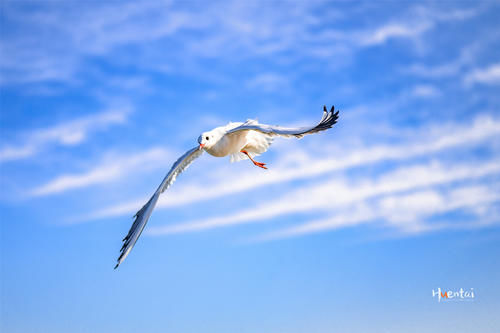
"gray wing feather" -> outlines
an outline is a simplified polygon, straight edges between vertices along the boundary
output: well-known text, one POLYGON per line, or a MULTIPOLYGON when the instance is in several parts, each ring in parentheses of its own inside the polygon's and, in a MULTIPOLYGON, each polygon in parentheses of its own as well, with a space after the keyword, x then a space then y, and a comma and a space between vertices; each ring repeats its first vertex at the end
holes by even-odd
POLYGON ((307 134, 311 134, 326 130, 330 128, 337 122, 338 118, 339 111, 335 112, 334 106, 333 105, 329 113, 327 110, 325 105, 323 115, 319 123, 313 127, 291 128, 261 124, 255 124, 255 122, 247 122, 227 132, 226 134, 234 133, 235 132, 245 130, 253 130, 257 131, 273 136, 295 137, 300 138, 307 134))
POLYGON ((115 269, 123 262, 130 252, 140 236, 156 204, 161 193, 168 189, 176 179, 178 175, 184 171, 191 163, 203 153, 203 150, 197 147, 188 151, 175 162, 170 170, 167 174, 158 188, 148 201, 134 216, 135 219, 127 235, 123 240, 123 244, 116 264, 115 269))

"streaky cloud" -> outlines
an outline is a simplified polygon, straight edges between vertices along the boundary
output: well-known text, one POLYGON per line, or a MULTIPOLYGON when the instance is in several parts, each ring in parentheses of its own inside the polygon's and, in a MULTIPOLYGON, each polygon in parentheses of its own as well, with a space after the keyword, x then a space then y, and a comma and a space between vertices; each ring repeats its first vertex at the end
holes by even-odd
POLYGON ((305 223, 260 235, 249 240, 253 242, 270 241, 330 231, 341 228, 349 227, 382 219, 390 226, 398 229, 401 234, 417 234, 439 230, 449 229, 483 227, 499 222, 495 217, 497 212, 492 208, 500 199, 500 194, 491 191, 487 185, 467 185, 454 188, 440 192, 435 189, 428 189, 402 195, 394 195, 370 202, 364 201, 355 204, 337 214, 305 223), (451 212, 461 210, 474 216, 474 221, 454 223, 448 219, 438 219, 431 222, 429 218, 441 214, 451 212))
MULTIPOLYGON (((226 172, 210 184, 211 194, 209 199, 213 200, 224 196, 243 192, 267 185, 302 179, 306 179, 333 172, 378 163, 384 161, 392 161, 405 160, 439 152, 448 149, 460 148, 481 143, 500 134, 500 120, 487 115, 475 117, 471 124, 452 124, 421 128, 413 133, 413 140, 405 144, 381 145, 369 145, 351 152, 342 157, 335 156, 315 157, 303 151, 290 152, 291 155, 300 156, 298 165, 289 166, 285 165, 278 166, 257 177, 252 174, 247 176, 229 174, 226 172)), ((185 205, 208 200, 203 186, 192 185, 186 190, 179 190, 173 195, 167 195, 159 200, 157 209, 185 205)), ((91 220, 116 216, 126 215, 134 212, 145 198, 139 198, 134 200, 97 210, 79 218, 79 220, 91 220)))
POLYGON ((164 149, 160 148, 152 148, 140 153, 127 155, 127 156, 115 158, 111 161, 106 161, 97 165, 92 169, 83 173, 77 174, 67 174, 59 176, 52 180, 29 191, 29 196, 44 196, 56 194, 71 190, 109 182, 113 181, 136 171, 143 170, 145 165, 154 165, 157 163, 164 162, 172 155, 164 149))
POLYGON ((70 146, 80 144, 88 138, 89 133, 105 129, 112 125, 122 124, 126 122, 130 109, 126 109, 106 111, 85 116, 62 123, 51 127, 36 129, 27 133, 24 142, 20 144, 7 144, 0 148, 0 163, 30 158, 50 145, 55 145, 70 146))
MULTIPOLYGON (((279 198, 250 209, 240 211, 229 215, 211 218, 198 221, 166 226, 150 228, 148 233, 156 235, 198 231, 246 223, 253 223, 274 217, 293 213, 316 212, 320 211, 327 212, 338 209, 345 209, 350 206, 364 204, 367 200, 379 197, 389 197, 384 203, 386 208, 391 206, 390 196, 400 201, 398 194, 459 181, 475 180, 484 177, 500 173, 500 160, 486 161, 480 168, 473 164, 456 164, 442 165, 434 163, 400 168, 386 173, 374 181, 367 178, 361 178, 354 182, 350 181, 339 176, 332 176, 320 183, 308 187, 304 186, 299 190, 284 195, 279 198), (331 200, 334 195, 335 200, 331 200)), ((384 211, 391 212, 390 208, 384 211)), ((433 198, 429 196, 429 200, 433 198)))
POLYGON ((479 84, 492 85, 496 85, 500 84, 500 63, 496 63, 489 66, 485 68, 477 68, 468 73, 464 78, 464 83, 468 85, 479 84))

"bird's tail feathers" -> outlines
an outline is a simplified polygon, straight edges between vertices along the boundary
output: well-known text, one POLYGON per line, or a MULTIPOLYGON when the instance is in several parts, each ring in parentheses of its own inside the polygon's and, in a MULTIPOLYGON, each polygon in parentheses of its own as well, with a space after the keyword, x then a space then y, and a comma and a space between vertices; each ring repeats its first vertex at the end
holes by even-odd
MULTIPOLYGON (((230 155, 230 162, 232 163, 241 161, 247 159, 249 159, 247 155, 243 153, 239 152, 230 155)), ((258 155, 252 152, 248 152, 249 155, 253 158, 258 155)))

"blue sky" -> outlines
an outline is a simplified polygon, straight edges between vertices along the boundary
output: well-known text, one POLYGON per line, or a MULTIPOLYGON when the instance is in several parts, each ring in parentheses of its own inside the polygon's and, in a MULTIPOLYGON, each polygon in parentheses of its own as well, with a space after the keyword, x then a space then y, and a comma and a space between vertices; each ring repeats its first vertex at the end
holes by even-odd
POLYGON ((320 0, 307 2, 151 2, 1 1, 0 103, 1 327, 3 332, 333 332, 498 332, 500 300, 500 218, 500 4, 494 1, 470 2, 332 2, 320 0), (150 196, 177 157, 195 145, 199 133, 230 122, 256 118, 263 123, 294 126, 317 123, 324 104, 340 109, 340 120, 332 130, 298 140, 276 139, 270 150, 259 157, 270 170, 257 168, 247 161, 234 163, 205 154, 164 194, 137 245, 118 270, 112 270, 132 216, 150 196), (475 300, 438 303, 431 293, 435 289, 475 289, 475 300))

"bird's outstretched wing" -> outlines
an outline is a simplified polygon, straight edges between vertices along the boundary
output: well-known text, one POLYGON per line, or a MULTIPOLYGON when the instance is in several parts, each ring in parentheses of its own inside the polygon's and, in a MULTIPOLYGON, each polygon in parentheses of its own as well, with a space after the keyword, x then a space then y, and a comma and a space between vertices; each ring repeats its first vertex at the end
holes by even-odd
POLYGON ((158 188, 149 200, 134 216, 135 219, 127 235, 123 240, 123 245, 120 251, 120 256, 118 257, 115 269, 119 266, 128 255, 142 232, 158 200, 159 196, 176 180, 177 176, 181 173, 197 158, 203 153, 203 149, 197 147, 188 151, 175 162, 170 170, 167 174, 158 188))
POLYGON ((226 134, 234 133, 240 131, 249 130, 253 130, 272 136, 296 137, 299 138, 303 137, 304 135, 311 134, 326 130, 330 128, 337 122, 339 111, 335 112, 334 106, 333 105, 329 113, 324 105, 324 110, 322 118, 318 124, 312 127, 292 128, 288 128, 276 126, 261 124, 256 123, 256 121, 248 121, 237 127, 233 129, 228 131, 226 134))

